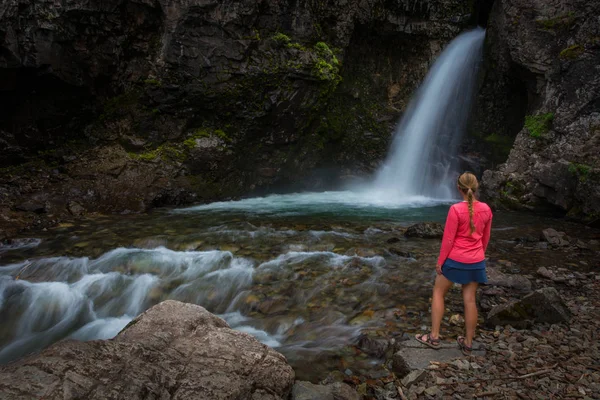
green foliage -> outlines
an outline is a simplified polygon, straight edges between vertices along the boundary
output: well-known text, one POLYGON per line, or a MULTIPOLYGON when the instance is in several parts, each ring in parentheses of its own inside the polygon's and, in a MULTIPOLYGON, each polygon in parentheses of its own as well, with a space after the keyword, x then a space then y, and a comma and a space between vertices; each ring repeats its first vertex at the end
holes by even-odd
POLYGON ((318 55, 322 58, 330 60, 334 65, 338 65, 339 63, 338 59, 337 58, 327 44, 323 42, 319 42, 314 45, 314 49, 318 55))
POLYGON ((335 87, 342 79, 339 73, 339 61, 325 42, 319 42, 314 45, 314 50, 317 56, 317 60, 313 67, 314 74, 321 80, 329 81, 333 82, 335 87))
POLYGON ((575 14, 571 11, 560 15, 553 18, 543 19, 539 19, 535 22, 542 28, 547 30, 551 30, 565 28, 569 28, 575 21, 575 14))
POLYGON ((587 165, 583 164, 575 163, 570 163, 569 168, 569 172, 577 176, 580 182, 585 182, 589 176, 591 169, 591 167, 587 165))
POLYGON ((584 49, 581 45, 575 44, 564 49, 560 52, 559 56, 561 59, 565 59, 570 60, 577 58, 583 53, 584 49))
POLYGON ((154 78, 149 78, 144 81, 144 83, 145 85, 157 87, 161 87, 162 85, 162 83, 158 80, 154 78))
POLYGON ((289 44, 291 41, 291 39, 286 35, 280 32, 278 33, 276 33, 272 38, 279 43, 284 44, 289 44))
POLYGON ((534 116, 529 115, 525 117, 525 126, 529 132, 530 136, 537 138, 541 137, 549 130, 554 117, 554 113, 548 113, 534 116))

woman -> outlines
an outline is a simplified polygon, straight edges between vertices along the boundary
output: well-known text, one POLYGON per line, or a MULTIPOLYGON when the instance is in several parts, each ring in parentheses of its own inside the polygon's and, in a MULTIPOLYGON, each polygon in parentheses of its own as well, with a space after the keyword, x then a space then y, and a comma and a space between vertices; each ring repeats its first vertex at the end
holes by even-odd
POLYGON ((459 176, 457 184, 464 201, 451 206, 446 223, 439 257, 436 265, 437 275, 433 289, 432 304, 432 325, 430 333, 416 335, 417 340, 435 349, 440 347, 439 331, 444 311, 444 298, 453 283, 461 284, 464 304, 466 334, 457 338, 458 344, 464 355, 470 355, 472 350, 472 343, 477 322, 476 293, 478 284, 487 282, 485 266, 485 253, 490 237, 492 214, 490 207, 486 204, 475 199, 475 193, 478 188, 477 178, 471 172, 466 172, 459 176))

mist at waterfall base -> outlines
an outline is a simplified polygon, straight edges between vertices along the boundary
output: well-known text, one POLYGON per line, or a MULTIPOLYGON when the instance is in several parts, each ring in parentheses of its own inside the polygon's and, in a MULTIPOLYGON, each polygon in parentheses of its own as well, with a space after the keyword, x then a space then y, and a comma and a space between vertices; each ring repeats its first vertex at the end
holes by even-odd
POLYGON ((456 171, 456 150, 467 119, 484 32, 480 29, 461 35, 450 44, 436 62, 401 121, 389 156, 371 184, 345 191, 283 195, 210 204, 142 216, 121 217, 74 226, 57 227, 39 240, 24 240, 0 247, 0 363, 7 363, 63 339, 88 340, 112 338, 136 316, 160 301, 171 299, 198 304, 221 316, 234 328, 254 335, 261 341, 282 351, 294 366, 308 352, 324 352, 351 342, 371 323, 356 313, 373 302, 382 308, 415 301, 414 290, 409 288, 408 276, 401 287, 390 285, 399 278, 386 275, 389 268, 414 269, 417 261, 408 255, 395 260, 398 265, 390 266, 380 248, 376 251, 360 250, 358 246, 377 246, 389 239, 397 225, 426 220, 443 220, 454 185, 448 177, 456 171))

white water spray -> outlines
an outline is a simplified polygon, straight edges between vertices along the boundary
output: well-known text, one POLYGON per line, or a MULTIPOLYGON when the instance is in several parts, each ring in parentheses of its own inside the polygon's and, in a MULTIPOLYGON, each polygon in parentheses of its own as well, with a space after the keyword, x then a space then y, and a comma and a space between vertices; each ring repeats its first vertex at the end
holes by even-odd
POLYGON ((478 64, 481 58, 485 29, 478 28, 460 35, 448 45, 430 70, 418 92, 407 109, 397 129, 391 150, 386 161, 377 174, 370 191, 376 193, 376 197, 382 199, 393 199, 420 195, 434 198, 451 199, 455 191, 453 179, 456 175, 457 163, 456 153, 466 126, 475 89, 478 64))

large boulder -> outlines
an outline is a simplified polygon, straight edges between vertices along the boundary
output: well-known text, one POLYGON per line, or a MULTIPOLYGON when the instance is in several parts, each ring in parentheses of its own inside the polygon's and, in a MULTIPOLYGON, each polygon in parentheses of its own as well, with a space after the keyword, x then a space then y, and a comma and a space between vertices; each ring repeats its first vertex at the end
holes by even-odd
POLYGON ((193 399, 286 399, 291 391, 295 375, 284 356, 259 342, 251 335, 233 330, 221 319, 199 306, 173 301, 165 301, 153 307, 135 319, 112 340, 87 342, 67 341, 60 342, 41 352, 0 368, 0 398, 5 400, 18 399, 193 399))
POLYGON ((405 235, 407 237, 416 237, 420 238, 433 239, 442 238, 444 230, 443 226, 439 223, 427 222, 423 222, 411 226, 406 230, 405 235))
POLYGON ((486 326, 493 327, 500 325, 510 325, 516 328, 526 328, 530 326, 535 322, 552 323, 568 322, 571 317, 571 313, 563 301, 556 289, 552 287, 546 287, 535 291, 531 293, 519 300, 510 302, 496 306, 488 314, 486 320, 486 326))
POLYGON ((294 384, 291 400, 359 400, 360 398, 359 394, 347 384, 339 382, 326 385, 318 385, 303 381, 299 381, 294 384))

